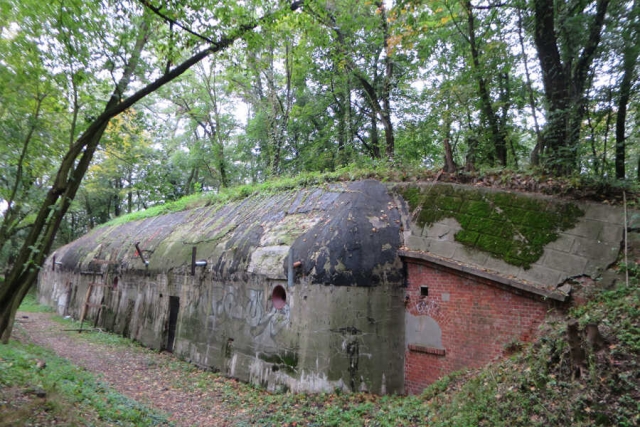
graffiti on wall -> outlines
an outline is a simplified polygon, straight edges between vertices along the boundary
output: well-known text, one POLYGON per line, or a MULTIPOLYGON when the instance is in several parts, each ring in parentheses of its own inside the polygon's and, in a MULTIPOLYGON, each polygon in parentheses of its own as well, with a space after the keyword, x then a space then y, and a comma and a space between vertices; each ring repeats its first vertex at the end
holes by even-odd
POLYGON ((425 298, 418 301, 415 305, 415 310, 418 314, 423 315, 429 316, 433 318, 439 317, 440 313, 440 306, 436 300, 431 298, 425 298))
POLYGON ((231 286, 225 286, 218 299, 213 298, 212 305, 213 330, 221 327, 228 322, 244 322, 248 327, 250 333, 253 338, 266 334, 271 337, 275 337, 279 332, 289 324, 290 316, 290 309, 287 303, 280 311, 272 307, 268 311, 266 307, 267 303, 263 289, 248 289, 246 293, 242 293, 237 287, 231 286))

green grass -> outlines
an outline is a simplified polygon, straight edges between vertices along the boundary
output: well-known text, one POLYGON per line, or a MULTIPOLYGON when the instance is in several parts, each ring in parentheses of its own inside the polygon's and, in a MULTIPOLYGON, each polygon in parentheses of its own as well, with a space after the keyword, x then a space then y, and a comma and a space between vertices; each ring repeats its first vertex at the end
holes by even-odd
MULTIPOLYGON (((8 344, 0 346, 0 426, 36 425, 95 426, 153 426, 170 425, 166 416, 118 393, 89 372, 74 365, 48 350, 13 339, 8 344), (39 366, 39 362, 47 362, 45 367, 39 366)), ((112 334, 100 333, 85 334, 85 338, 101 344, 111 345, 132 346, 131 341, 112 334)), ((33 313, 53 311, 49 307, 38 305, 34 292, 29 292, 20 306, 20 311, 33 313)), ((55 317, 64 325, 72 327, 79 325, 70 320, 55 317)))
POLYGON ((49 351, 33 345, 27 345, 14 340, 8 344, 0 346, 0 412, 2 416, 0 426, 44 424, 55 422, 59 425, 124 426, 151 426, 170 425, 166 417, 118 393, 86 371, 79 368, 49 351), (46 366, 42 369, 38 367, 38 361, 46 361, 46 366), (38 398, 37 393, 45 394, 38 398))
POLYGON ((38 312, 52 312, 53 310, 52 308, 44 305, 40 305, 37 301, 35 290, 32 290, 26 295, 21 304, 19 310, 25 312, 37 313, 38 312))

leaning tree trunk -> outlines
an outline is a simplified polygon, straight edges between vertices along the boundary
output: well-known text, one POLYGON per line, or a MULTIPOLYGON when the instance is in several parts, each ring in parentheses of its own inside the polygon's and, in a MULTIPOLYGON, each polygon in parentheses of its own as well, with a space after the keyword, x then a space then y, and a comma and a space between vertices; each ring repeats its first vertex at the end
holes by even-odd
POLYGON ((9 340, 12 330, 15 314, 22 300, 36 279, 39 269, 50 250, 61 222, 71 203, 90 164, 102 136, 110 120, 115 115, 106 115, 118 106, 122 95, 127 89, 137 67, 141 54, 149 36, 149 27, 147 22, 143 21, 134 51, 102 115, 92 124, 78 141, 72 146, 63 159, 53 184, 49 191, 27 238, 9 275, 0 290, 0 338, 4 344, 9 340))
MULTIPOLYGON (((231 35, 212 43, 210 47, 195 54, 173 69, 127 98, 121 101, 121 97, 127 88, 136 68, 142 50, 147 41, 148 29, 146 23, 142 25, 135 49, 111 98, 107 104, 103 113, 94 120, 71 147, 64 157, 58 170, 56 177, 41 206, 34 222, 5 281, 0 284, 0 338, 3 343, 7 343, 12 331, 15 314, 24 297, 37 278, 38 272, 51 248, 57 231, 64 216, 74 198, 100 140, 110 120, 129 108, 137 102, 175 79, 206 57, 225 49, 242 36, 273 16, 269 15, 241 27, 231 35)), ((289 7, 293 11, 300 7, 301 3, 295 2, 289 7)))

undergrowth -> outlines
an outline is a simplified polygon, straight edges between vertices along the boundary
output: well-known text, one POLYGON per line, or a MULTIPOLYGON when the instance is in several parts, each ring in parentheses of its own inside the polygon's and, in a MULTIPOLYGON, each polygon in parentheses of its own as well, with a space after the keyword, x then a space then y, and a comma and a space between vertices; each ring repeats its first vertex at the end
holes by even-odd
POLYGON ((20 311, 25 312, 37 313, 38 312, 50 312, 54 311, 48 306, 39 304, 36 297, 35 289, 27 293, 20 306, 20 311))
POLYGON ((636 281, 628 285, 623 284, 613 289, 601 291, 586 305, 571 310, 568 318, 577 320, 582 327, 588 324, 597 324, 605 340, 601 349, 588 349, 585 366, 573 366, 566 337, 566 318, 547 321, 541 333, 541 338, 522 353, 495 365, 490 366, 430 399, 428 424, 432 426, 543 426, 567 425, 578 426, 638 426, 640 421, 640 290, 636 281))
POLYGON ((130 214, 115 218, 105 224, 106 226, 116 225, 128 222, 204 206, 223 204, 243 199, 256 194, 267 195, 307 187, 318 186, 336 182, 357 180, 371 178, 386 180, 390 173, 389 169, 385 166, 380 166, 375 168, 361 169, 351 167, 340 169, 334 172, 308 172, 293 176, 286 176, 261 183, 239 185, 221 189, 216 192, 206 192, 193 194, 174 201, 151 207, 143 211, 134 212, 130 214))

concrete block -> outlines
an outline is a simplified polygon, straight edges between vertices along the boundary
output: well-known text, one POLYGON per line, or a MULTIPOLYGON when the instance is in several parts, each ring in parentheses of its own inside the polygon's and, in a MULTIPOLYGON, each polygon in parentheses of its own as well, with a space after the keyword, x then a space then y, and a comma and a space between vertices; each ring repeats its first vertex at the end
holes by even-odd
POLYGON ((448 227, 454 231, 458 231, 462 229, 462 228, 459 222, 454 218, 446 218, 442 220, 438 222, 438 223, 448 227))
MULTIPOLYGON (((627 215, 627 219, 628 227, 633 228, 640 228, 640 211, 636 210, 628 210, 627 215)), ((623 215, 621 222, 621 224, 624 220, 624 217, 623 215)))
POLYGON ((604 223, 601 231, 597 240, 612 243, 619 243, 623 240, 624 228, 622 224, 618 224, 604 223))
POLYGON ((573 228, 565 231, 564 233, 570 235, 587 238, 588 239, 597 240, 603 228, 604 223, 600 221, 596 220, 588 219, 581 219, 577 225, 573 228))
POLYGON ((507 263, 501 259, 496 258, 489 256, 485 262, 484 267, 489 270, 499 272, 501 276, 505 276, 507 277, 512 276, 516 277, 523 269, 520 267, 515 266, 507 263))
POLYGON ((588 262, 587 266, 583 274, 592 278, 596 278, 602 275, 606 270, 607 265, 603 263, 598 263, 591 261, 593 262, 588 262))
POLYGON ((270 246, 257 248, 251 255, 250 263, 247 269, 248 272, 256 274, 260 274, 273 279, 286 279, 283 267, 284 260, 288 254, 290 247, 288 246, 270 246))
POLYGON ((640 257, 640 233, 634 232, 629 232, 627 236, 629 249, 629 256, 632 257, 636 257, 636 258, 640 257))
POLYGON ((483 267, 486 263, 489 256, 487 253, 474 249, 465 247, 460 244, 459 243, 452 258, 463 263, 472 265, 481 266, 483 267))
POLYGON ((457 231, 453 229, 447 225, 441 223, 437 223, 425 230, 424 236, 434 240, 445 241, 455 241, 454 236, 457 231))
POLYGON ((557 251, 552 249, 545 249, 541 264, 545 267, 563 272, 568 276, 572 276, 582 274, 585 270, 588 260, 584 258, 569 253, 557 251))
POLYGON ((431 317, 427 315, 414 316, 407 312, 405 319, 405 346, 412 344, 430 347, 443 348, 442 343, 442 332, 440 327, 436 321, 431 317))
POLYGON ((606 266, 614 262, 617 258, 621 245, 595 241, 590 239, 580 238, 576 238, 572 248, 571 253, 577 256, 587 258, 591 261, 599 265, 606 266))
POLYGON ((446 241, 440 241, 431 239, 427 239, 428 243, 428 251, 436 255, 447 258, 453 258, 457 247, 461 246, 459 243, 446 241))
POLYGON ((417 236, 421 236, 423 234, 424 230, 422 227, 418 226, 415 222, 411 222, 410 225, 410 229, 412 234, 417 236))
POLYGON ((429 247, 427 239, 418 236, 412 235, 406 239, 405 244, 409 250, 427 252, 429 247))
POLYGON ((546 288, 555 286, 562 282, 567 276, 559 271, 539 265, 535 265, 528 270, 522 270, 518 273, 517 278, 530 282, 543 285, 546 288))
POLYGON ((605 270, 600 277, 599 286, 605 289, 610 289, 619 281, 624 283, 625 278, 623 274, 619 274, 614 271, 610 270, 605 270))
POLYGON ((624 216, 623 209, 621 208, 608 205, 598 204, 584 204, 579 207, 585 211, 584 219, 594 220, 616 224, 622 224, 624 216))
POLYGON ((573 236, 562 233, 557 240, 546 245, 544 249, 551 249, 563 252, 570 252, 572 247, 574 243, 575 237, 573 236))

